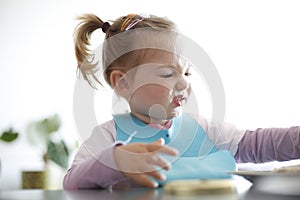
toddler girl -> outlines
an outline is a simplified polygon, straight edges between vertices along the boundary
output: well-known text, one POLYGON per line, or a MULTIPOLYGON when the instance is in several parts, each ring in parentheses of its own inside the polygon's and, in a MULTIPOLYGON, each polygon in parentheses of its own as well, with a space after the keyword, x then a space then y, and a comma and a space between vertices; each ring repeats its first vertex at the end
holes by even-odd
POLYGON ((88 47, 91 35, 96 29, 101 29, 105 34, 102 55, 102 65, 106 82, 113 88, 115 93, 126 100, 130 108, 130 112, 122 114, 114 114, 112 119, 94 128, 92 135, 82 145, 64 179, 64 189, 100 188, 132 186, 142 185, 155 188, 168 181, 179 179, 209 179, 230 178, 227 172, 236 170, 235 162, 265 162, 275 160, 279 161, 300 158, 300 127, 294 127, 283 129, 258 129, 254 131, 237 129, 232 124, 211 123, 203 117, 182 112, 182 107, 191 95, 190 72, 190 65, 180 55, 180 46, 177 37, 175 24, 168 19, 154 16, 143 16, 132 14, 119 18, 112 23, 104 22, 95 15, 90 14, 80 17, 81 21, 75 32, 75 45, 78 68, 84 77, 93 88, 97 83, 101 84, 95 74, 99 70, 93 60, 93 55, 89 52, 88 47))

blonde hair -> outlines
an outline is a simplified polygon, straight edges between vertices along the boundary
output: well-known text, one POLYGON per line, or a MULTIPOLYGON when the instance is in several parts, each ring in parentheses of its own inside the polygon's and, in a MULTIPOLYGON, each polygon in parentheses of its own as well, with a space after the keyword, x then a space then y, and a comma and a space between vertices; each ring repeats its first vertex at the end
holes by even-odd
MULTIPOLYGON (((97 88, 96 84, 103 85, 96 76, 96 72, 99 71, 99 64, 92 62, 94 54, 89 49, 92 34, 95 30, 100 29, 105 33, 105 38, 102 53, 102 63, 104 71, 103 74, 107 83, 111 86, 110 77, 111 72, 116 69, 122 70, 125 72, 131 68, 139 64, 140 60, 139 57, 143 52, 139 49, 130 52, 120 53, 120 49, 134 45, 136 41, 136 36, 124 38, 122 34, 116 41, 108 42, 111 37, 124 32, 131 32, 127 29, 123 29, 127 26, 130 30, 142 28, 146 28, 153 31, 160 29, 167 30, 176 30, 176 25, 171 21, 166 18, 159 17, 152 15, 145 18, 139 15, 129 15, 121 17, 115 20, 111 25, 106 22, 103 22, 100 18, 93 14, 85 14, 77 18, 80 21, 75 30, 74 33, 75 50, 77 61, 77 68, 88 82, 93 88, 97 88), (140 20, 134 26, 128 27, 129 23, 128 22, 129 17, 133 20, 140 20)), ((147 41, 152 44, 153 37, 149 35, 143 35, 143 41, 147 41)), ((156 36, 157 43, 160 43, 167 38, 159 38, 156 36)))

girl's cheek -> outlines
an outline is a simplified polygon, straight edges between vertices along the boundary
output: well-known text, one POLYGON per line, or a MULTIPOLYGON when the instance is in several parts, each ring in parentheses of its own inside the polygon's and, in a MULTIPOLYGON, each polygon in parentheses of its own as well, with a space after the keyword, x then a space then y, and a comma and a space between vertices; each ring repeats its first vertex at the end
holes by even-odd
POLYGON ((165 87, 157 87, 156 91, 155 92, 156 95, 155 96, 161 97, 165 96, 169 96, 170 93, 172 93, 169 88, 165 87))

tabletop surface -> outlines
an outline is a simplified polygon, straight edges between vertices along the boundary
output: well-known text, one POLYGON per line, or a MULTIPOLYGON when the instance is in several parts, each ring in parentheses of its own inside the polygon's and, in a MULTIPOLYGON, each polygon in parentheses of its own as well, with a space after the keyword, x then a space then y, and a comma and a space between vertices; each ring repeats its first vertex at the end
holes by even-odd
POLYGON ((0 199, 3 200, 54 200, 109 200, 111 199, 116 200, 120 199, 125 200, 141 200, 168 199, 173 200, 186 199, 191 200, 196 199, 213 200, 217 199, 228 200, 236 200, 240 199, 251 200, 268 200, 291 199, 289 200, 297 199, 299 200, 299 196, 291 196, 277 195, 265 193, 257 192, 251 189, 242 195, 234 193, 228 194, 210 194, 176 195, 168 194, 164 193, 162 188, 157 189, 153 189, 139 188, 141 189, 120 190, 116 190, 112 191, 108 190, 79 190, 75 191, 53 190, 26 190, 4 191, 0 191, 0 199))
POLYGON ((11 190, 5 191, 0 189, 0 199, 3 200, 72 200, 111 200, 109 199, 118 200, 153 200, 157 199, 164 200, 175 200, 179 199, 190 200, 196 199, 209 200, 223 199, 221 200, 261 200, 275 200, 284 199, 291 200, 295 199, 300 200, 300 195, 296 194, 291 195, 274 193, 270 192, 263 191, 260 189, 255 187, 249 182, 244 179, 236 181, 236 190, 229 192, 216 193, 214 192, 207 193, 179 194, 171 194, 165 191, 164 188, 153 189, 145 188, 136 188, 117 190, 101 189, 103 190, 76 190, 72 191, 62 190, 11 190))

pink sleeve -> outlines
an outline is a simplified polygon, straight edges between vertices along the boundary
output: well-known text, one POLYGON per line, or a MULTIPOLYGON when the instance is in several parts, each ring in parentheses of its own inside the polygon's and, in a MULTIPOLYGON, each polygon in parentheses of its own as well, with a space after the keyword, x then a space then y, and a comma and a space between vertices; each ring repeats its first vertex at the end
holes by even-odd
POLYGON ((63 184, 63 188, 66 189, 72 190, 76 189, 80 189, 107 188, 113 185, 122 180, 127 179, 117 170, 113 152, 114 146, 112 146, 103 151, 99 154, 91 157, 75 165, 71 166, 64 178, 63 184))
POLYGON ((300 159, 300 126, 295 126, 288 128, 277 128, 259 129, 252 131, 247 130, 244 136, 238 145, 238 150, 235 156, 236 161, 240 163, 244 163, 248 162, 257 163, 267 162, 276 160, 279 161, 285 161, 293 159, 300 159))

